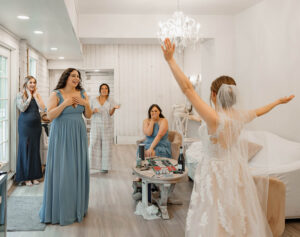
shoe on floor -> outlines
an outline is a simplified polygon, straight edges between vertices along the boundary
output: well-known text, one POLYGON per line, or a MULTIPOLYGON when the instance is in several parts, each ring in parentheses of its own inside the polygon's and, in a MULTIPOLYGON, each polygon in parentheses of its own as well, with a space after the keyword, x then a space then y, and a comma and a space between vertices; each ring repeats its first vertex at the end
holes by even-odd
POLYGON ((137 192, 132 194, 132 198, 136 201, 142 200, 142 193, 141 192, 137 192))
POLYGON ((32 182, 30 181, 25 181, 25 185, 28 186, 32 186, 32 182))

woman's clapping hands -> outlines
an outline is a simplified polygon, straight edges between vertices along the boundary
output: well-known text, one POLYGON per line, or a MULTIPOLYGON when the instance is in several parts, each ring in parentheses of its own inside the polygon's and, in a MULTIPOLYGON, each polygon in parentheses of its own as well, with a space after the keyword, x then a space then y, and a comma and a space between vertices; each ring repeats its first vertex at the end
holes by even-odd
POLYGON ((73 100, 75 107, 79 104, 79 105, 86 106, 88 103, 88 101, 85 97, 85 99, 81 97, 77 96, 76 97, 72 97, 73 99, 73 100))

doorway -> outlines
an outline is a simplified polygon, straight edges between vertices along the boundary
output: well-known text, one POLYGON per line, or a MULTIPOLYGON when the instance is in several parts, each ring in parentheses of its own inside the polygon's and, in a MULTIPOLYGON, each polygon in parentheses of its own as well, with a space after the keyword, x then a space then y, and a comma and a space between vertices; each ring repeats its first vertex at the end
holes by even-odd
MULTIPOLYGON (((114 75, 114 70, 112 69, 107 69, 105 70, 81 70, 83 81, 83 86, 85 89, 90 99, 94 98, 98 96, 99 96, 99 88, 102 83, 105 83, 109 85, 110 89, 110 98, 113 98, 116 102, 115 97, 114 75)), ((90 119, 86 119, 86 120, 88 139, 90 138, 90 133, 91 123, 90 119)), ((116 137, 115 120, 113 116, 113 132, 114 136, 113 137, 114 143, 116 143, 116 137)))

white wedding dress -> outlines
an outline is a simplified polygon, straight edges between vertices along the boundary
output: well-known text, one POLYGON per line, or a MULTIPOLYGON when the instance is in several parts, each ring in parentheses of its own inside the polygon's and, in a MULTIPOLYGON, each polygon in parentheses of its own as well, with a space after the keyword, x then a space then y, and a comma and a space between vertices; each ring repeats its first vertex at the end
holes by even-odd
MULTIPOLYGON (((214 134, 209 135, 208 132, 202 138, 202 146, 199 146, 199 154, 201 153, 201 158, 195 172, 194 185, 187 217, 186 228, 186 236, 191 237, 226 237, 232 236, 241 237, 245 236, 250 237, 259 237, 272 236, 261 201, 247 163, 248 159, 247 148, 240 137, 244 124, 252 120, 255 116, 255 111, 244 112, 231 109, 228 110, 218 111, 219 119, 219 124, 214 134)), ((262 191, 268 190, 268 181, 265 184, 260 186, 262 191)), ((266 195, 263 199, 267 200, 266 195)))

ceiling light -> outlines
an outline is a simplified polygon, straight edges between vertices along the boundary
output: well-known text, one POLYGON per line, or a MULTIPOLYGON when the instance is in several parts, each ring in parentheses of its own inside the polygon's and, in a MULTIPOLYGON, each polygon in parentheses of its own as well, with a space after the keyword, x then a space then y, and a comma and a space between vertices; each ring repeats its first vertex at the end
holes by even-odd
POLYGON ((29 17, 24 15, 21 15, 17 16, 17 18, 23 20, 27 20, 31 18, 29 17))
POLYGON ((175 11, 171 18, 164 22, 159 22, 159 30, 157 34, 162 44, 166 38, 170 39, 172 43, 175 43, 176 47, 181 51, 190 44, 195 45, 200 38, 199 31, 200 33, 200 24, 194 19, 190 17, 184 15, 183 12, 179 11, 179 0, 178 0, 177 5, 177 11, 175 11))
POLYGON ((34 31, 35 34, 43 34, 43 32, 38 30, 34 31))
POLYGON ((98 72, 101 71, 97 69, 95 70, 94 71, 94 72, 98 72))
POLYGON ((53 47, 49 49, 52 51, 57 51, 59 49, 55 47, 53 47))
POLYGON ((65 58, 63 56, 59 56, 61 57, 58 57, 58 59, 62 59, 61 60, 65 58))

